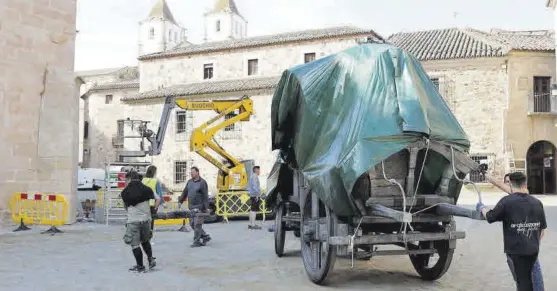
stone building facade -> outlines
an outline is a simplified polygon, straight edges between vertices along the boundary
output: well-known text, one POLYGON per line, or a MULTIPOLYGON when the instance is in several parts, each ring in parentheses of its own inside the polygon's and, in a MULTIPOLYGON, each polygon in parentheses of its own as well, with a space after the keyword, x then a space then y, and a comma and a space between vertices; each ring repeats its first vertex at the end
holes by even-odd
POLYGON ((437 30, 396 34, 388 38, 390 42, 407 50, 419 58, 429 75, 439 84, 442 94, 448 101, 454 113, 472 141, 471 155, 478 160, 487 159, 495 173, 500 176, 506 171, 522 171, 527 172, 532 193, 556 193, 555 143, 557 145, 557 103, 555 97, 551 95, 550 84, 555 78, 555 53, 554 34, 550 31, 512 31, 494 30, 487 32, 470 29, 441 29, 437 30))
POLYGON ((42 1, 29 1, 7 0, 2 2, 0 14, 0 53, 2 57, 0 75, 0 149, 0 159, 4 165, 0 168, 0 212, 7 210, 11 196, 16 192, 43 193, 57 193, 64 194, 70 203, 70 223, 76 215, 71 215, 75 211, 76 177, 78 154, 78 93, 76 89, 81 84, 81 80, 74 78, 74 65, 76 6, 76 0, 42 1))
MULTIPOLYGON (((254 113, 248 122, 238 123, 228 127, 220 133, 217 139, 222 147, 239 159, 252 159, 261 166, 264 177, 274 163, 274 156, 270 150, 270 130, 269 126, 271 97, 280 75, 284 69, 341 51, 369 38, 381 38, 374 31, 349 27, 341 27, 300 31, 260 37, 245 37, 247 22, 242 17, 234 1, 216 1, 215 9, 206 15, 207 28, 220 29, 219 33, 207 33, 207 43, 195 44, 185 41, 170 50, 140 56, 138 67, 125 69, 137 73, 138 77, 133 74, 126 75, 115 69, 77 73, 87 82, 82 88, 82 105, 83 167, 103 167, 107 161, 118 161, 121 150, 132 150, 139 146, 127 140, 123 143, 119 135, 124 135, 133 120, 150 120, 149 127, 156 132, 163 108, 164 98, 169 95, 182 96, 197 100, 237 99, 245 95, 250 96, 254 103, 254 113), (117 122, 129 118, 131 122, 117 122)), ((122 160, 138 160, 151 162, 158 166, 160 179, 170 188, 178 190, 182 187, 190 167, 194 165, 198 166, 214 191, 218 169, 196 154, 189 151, 189 135, 193 127, 199 126, 216 114, 204 111, 188 112, 175 110, 171 114, 161 155, 142 159, 127 158, 122 160)), ((164 5, 162 11, 169 11, 166 1, 160 1, 155 5, 164 5)), ((151 12, 150 17, 154 19, 161 18, 151 12)))
MULTIPOLYGON (((116 121, 122 119, 151 121, 150 128, 156 131, 166 96, 185 97, 197 100, 232 99, 247 95, 254 100, 254 114, 249 122, 234 125, 221 133, 219 143, 228 151, 239 158, 252 159, 261 166, 263 177, 269 171, 275 157, 270 150, 270 104, 273 91, 283 70, 348 48, 368 39, 381 39, 373 30, 348 27, 338 27, 255 37, 230 34, 227 40, 194 44, 183 42, 172 49, 139 57, 137 72, 140 77, 118 77, 107 82, 100 81, 101 76, 95 76, 96 81, 87 87, 83 96, 85 119, 89 127, 89 136, 84 142, 84 166, 101 168, 106 160, 118 160, 118 151, 138 146, 130 144, 122 145, 116 137, 125 130, 116 121)), ((535 109, 549 112, 531 112, 534 77, 555 77, 553 34, 544 31, 536 32, 481 31, 470 29, 441 29, 436 30, 394 34, 388 41, 409 51, 422 61, 424 67, 467 132, 472 143, 471 154, 478 160, 487 159, 496 174, 511 170, 526 170, 528 148, 537 140, 555 141, 552 99, 548 100, 549 108, 535 109)), ((214 190, 217 171, 215 167, 189 151, 189 135, 192 129, 214 116, 213 112, 184 112, 176 109, 171 115, 161 155, 146 159, 158 165, 161 179, 172 188, 180 188, 184 181, 184 174, 192 164, 199 166, 214 190)), ((215 8, 206 18, 206 28, 217 28, 215 15, 239 14, 238 7, 232 1, 217 1, 215 8)), ((479 176, 473 172, 471 178, 479 182, 479 176)), ((117 70, 103 76, 115 76, 117 70)), ((547 105, 544 96, 542 107, 547 105)))

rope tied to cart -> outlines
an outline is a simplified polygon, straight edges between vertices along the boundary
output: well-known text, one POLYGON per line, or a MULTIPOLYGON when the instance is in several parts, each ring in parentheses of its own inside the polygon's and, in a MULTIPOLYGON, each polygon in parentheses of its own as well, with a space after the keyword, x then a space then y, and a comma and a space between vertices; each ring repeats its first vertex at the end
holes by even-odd
MULTIPOLYGON (((455 161, 454 150, 453 146, 450 146, 451 150, 451 164, 453 172, 453 175, 457 180, 465 185, 471 185, 474 187, 475 191, 478 196, 478 201, 482 203, 482 197, 481 192, 478 187, 477 184, 469 180, 465 180, 458 177, 454 161, 455 161)), ((437 203, 435 204, 410 214, 414 215, 413 216, 422 212, 424 212, 438 206, 442 204, 443 203, 437 203)), ((425 164, 425 160, 424 158, 424 162, 425 164)), ((419 181, 418 179, 418 183, 419 185, 419 181)), ((421 177, 421 172, 420 175, 421 177)), ((416 189, 417 191, 417 186, 416 189)))
MULTIPOLYGON (((482 203, 482 197, 481 192, 478 187, 475 183, 469 180, 465 180, 458 177, 454 163, 455 160, 454 155, 454 150, 453 146, 450 146, 451 150, 451 162, 453 173, 453 175, 457 180, 465 185, 469 184, 473 186, 478 196, 478 201, 482 203)), ((426 211, 435 207, 444 203, 437 203, 435 204, 420 210, 413 213, 411 214, 413 215, 426 211)))
MULTIPOLYGON (((403 215, 410 214, 412 217, 422 212, 429 210, 442 204, 443 203, 438 203, 417 211, 411 212, 414 205, 412 202, 408 211, 406 211, 407 206, 406 195, 405 191, 401 184, 395 179, 389 179, 385 172, 385 168, 384 161, 381 161, 383 178, 391 185, 397 185, 401 192, 402 199, 403 205, 402 209, 403 215)), ((453 175, 457 180, 465 185, 471 184, 474 188, 478 196, 479 202, 482 202, 482 198, 481 193, 479 189, 475 183, 469 180, 465 180, 458 177, 455 165, 454 147, 450 145, 451 151, 451 164, 453 172, 453 175)), ((430 147, 430 141, 428 138, 424 138, 426 143, 426 149, 422 163, 420 171, 414 192, 412 196, 414 202, 417 194, 420 182, 423 175, 423 172, 428 155, 430 147)), ((406 249, 408 249, 407 240, 407 227, 413 232, 413 228, 411 222, 403 221, 400 228, 399 232, 402 232, 403 240, 406 249)), ((359 223, 356 230, 356 232, 359 228, 359 223)))
MULTIPOLYGON (((394 179, 389 179, 386 175, 385 170, 384 161, 381 161, 382 165, 382 171, 383 177, 389 184, 398 186, 401 192, 403 206, 402 208, 403 216, 407 214, 412 216, 415 215, 411 212, 414 204, 411 204, 408 212, 407 209, 406 193, 404 189, 400 183, 394 179)), ((417 183, 413 193, 412 198, 414 200, 416 196, 418 191, 418 187, 417 187, 420 183, 421 179, 423 175, 423 172, 428 155, 430 146, 430 140, 424 137, 426 145, 426 149, 418 177, 417 183)), ((400 228, 399 232, 402 232, 403 240, 406 249, 408 249, 407 240, 407 228, 411 228, 409 229, 413 232, 413 228, 410 222, 403 221, 400 228)))

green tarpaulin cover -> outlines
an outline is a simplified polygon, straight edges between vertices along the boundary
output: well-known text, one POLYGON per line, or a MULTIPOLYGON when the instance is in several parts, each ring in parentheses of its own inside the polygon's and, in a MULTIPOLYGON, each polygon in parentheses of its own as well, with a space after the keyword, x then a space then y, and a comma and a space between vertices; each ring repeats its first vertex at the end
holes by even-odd
MULTIPOLYGON (((468 138, 437 89, 416 58, 400 48, 387 44, 362 44, 312 62, 294 67, 284 72, 273 97, 271 118, 272 132, 272 149, 285 153, 289 163, 302 172, 312 188, 326 205, 338 214, 348 215, 353 212, 348 196, 357 178, 374 166, 398 151, 426 136, 430 139, 452 146, 457 150, 467 152, 470 144, 468 138)), ((267 186, 271 193, 278 183, 276 171, 270 177, 267 186)))

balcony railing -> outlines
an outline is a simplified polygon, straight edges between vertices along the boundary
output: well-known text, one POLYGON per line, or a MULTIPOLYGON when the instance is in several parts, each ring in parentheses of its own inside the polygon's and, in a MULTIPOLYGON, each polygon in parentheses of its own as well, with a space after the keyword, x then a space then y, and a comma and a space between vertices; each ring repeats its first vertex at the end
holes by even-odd
POLYGON ((528 114, 543 114, 541 113, 557 114, 557 96, 553 96, 549 93, 542 93, 530 94, 528 97, 528 114))

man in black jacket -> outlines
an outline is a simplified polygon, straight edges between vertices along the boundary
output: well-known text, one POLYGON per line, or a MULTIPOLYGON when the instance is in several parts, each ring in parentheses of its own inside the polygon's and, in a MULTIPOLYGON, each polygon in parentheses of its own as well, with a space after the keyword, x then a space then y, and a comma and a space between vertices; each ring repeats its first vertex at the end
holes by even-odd
MULTIPOLYGON (((189 209, 194 212, 209 212, 208 186, 207 183, 199 174, 199 169, 196 167, 191 167, 191 179, 187 181, 187 182, 182 194, 178 200, 178 204, 181 205, 187 198, 189 202, 189 209)), ((194 231, 194 235, 192 247, 197 247, 204 246, 212 239, 203 229, 204 218, 200 215, 195 215, 190 220, 190 224, 194 231)))
POLYGON ((503 223, 504 247, 504 251, 511 262, 516 276, 517 289, 520 291, 533 291, 532 270, 534 265, 538 257, 540 242, 543 237, 547 225, 543 205, 538 199, 529 195, 526 183, 526 176, 522 173, 516 172, 508 175, 512 194, 502 198, 493 209, 488 211, 481 202, 477 204, 477 210, 480 211, 489 223, 500 221, 503 223))
POLYGON ((141 175, 135 171, 131 171, 126 174, 126 179, 128 183, 121 193, 121 197, 124 203, 127 214, 126 232, 123 238, 125 243, 131 246, 134 257, 136 261, 136 265, 129 270, 133 272, 145 272, 146 268, 143 264, 143 257, 142 248, 147 256, 150 270, 156 266, 155 259, 152 254, 152 250, 150 242, 152 234, 150 225, 152 220, 149 200, 154 198, 156 209, 160 204, 160 198, 153 193, 152 189, 141 182, 141 175))

